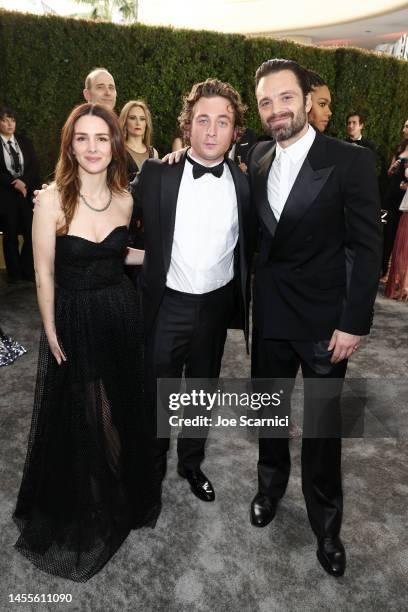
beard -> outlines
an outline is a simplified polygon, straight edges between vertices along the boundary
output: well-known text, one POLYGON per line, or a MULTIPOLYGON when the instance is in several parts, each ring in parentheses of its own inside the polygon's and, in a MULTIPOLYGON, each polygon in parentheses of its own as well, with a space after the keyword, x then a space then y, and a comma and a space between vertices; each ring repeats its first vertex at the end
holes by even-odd
POLYGON ((269 117, 263 123, 264 128, 268 135, 272 137, 279 142, 288 140, 300 132, 305 126, 307 119, 306 111, 302 106, 296 114, 296 115, 292 112, 273 114, 269 117), (289 125, 281 126, 275 128, 271 125, 272 121, 279 117, 290 119, 289 125))

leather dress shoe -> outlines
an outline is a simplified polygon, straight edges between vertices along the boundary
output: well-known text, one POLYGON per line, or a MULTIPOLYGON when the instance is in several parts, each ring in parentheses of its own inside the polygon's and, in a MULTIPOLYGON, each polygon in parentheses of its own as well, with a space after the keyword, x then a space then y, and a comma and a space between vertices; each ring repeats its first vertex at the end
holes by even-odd
POLYGON ((339 537, 332 538, 327 536, 318 542, 317 557, 323 568, 330 574, 334 576, 339 577, 344 574, 346 562, 346 556, 344 547, 339 537))
POLYGON ((204 473, 199 469, 194 471, 186 470, 178 467, 178 474, 183 478, 187 479, 190 485, 192 491, 200 500, 208 502, 214 501, 215 497, 215 492, 213 487, 211 483, 204 473))
POLYGON ((278 501, 277 499, 270 498, 263 494, 258 492, 255 496, 251 504, 250 515, 251 524, 257 527, 264 527, 272 521, 276 512, 278 501))

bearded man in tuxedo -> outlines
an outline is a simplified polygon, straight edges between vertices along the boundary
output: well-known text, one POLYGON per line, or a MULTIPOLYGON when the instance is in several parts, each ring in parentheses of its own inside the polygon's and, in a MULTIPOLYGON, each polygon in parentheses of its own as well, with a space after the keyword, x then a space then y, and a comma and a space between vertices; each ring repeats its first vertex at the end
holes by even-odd
MULTIPOLYGON (((345 571, 346 555, 340 538, 343 504, 341 470, 340 395, 349 357, 358 349, 362 336, 369 334, 379 277, 382 248, 379 195, 372 152, 325 136, 310 126, 307 118, 311 103, 307 71, 295 62, 282 59, 270 59, 258 68, 255 79, 258 109, 265 130, 275 141, 257 143, 252 150, 248 160, 252 197, 259 218, 260 232, 259 255, 254 277, 253 312, 252 377, 267 379, 285 379, 289 396, 300 367, 305 383, 304 419, 312 418, 314 432, 302 440, 302 487, 310 523, 317 539, 317 556, 325 571, 340 577, 345 571), (327 381, 332 382, 336 395, 324 393, 327 381), (322 393, 310 397, 310 389, 315 387, 322 383, 322 393)), ((259 437, 258 490, 251 504, 251 521, 254 526, 265 527, 273 518, 288 483, 290 468, 289 438, 259 437)))

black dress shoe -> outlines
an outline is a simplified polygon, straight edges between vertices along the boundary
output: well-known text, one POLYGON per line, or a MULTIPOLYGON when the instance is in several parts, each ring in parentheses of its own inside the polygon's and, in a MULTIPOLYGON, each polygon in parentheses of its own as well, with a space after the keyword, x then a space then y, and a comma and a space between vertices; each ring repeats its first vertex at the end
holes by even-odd
POLYGON ((187 479, 190 485, 192 491, 200 500, 208 502, 214 501, 215 497, 215 492, 213 487, 210 481, 200 469, 194 471, 186 470, 181 469, 183 468, 178 468, 178 474, 183 478, 187 479))
POLYGON ((272 521, 276 513, 278 501, 277 499, 270 498, 263 494, 258 492, 255 496, 251 504, 250 515, 251 524, 258 527, 264 527, 272 521))
POLYGON ((346 560, 345 549, 339 537, 332 538, 330 537, 326 537, 318 542, 317 557, 323 568, 330 574, 334 576, 339 577, 343 575, 345 570, 346 560))

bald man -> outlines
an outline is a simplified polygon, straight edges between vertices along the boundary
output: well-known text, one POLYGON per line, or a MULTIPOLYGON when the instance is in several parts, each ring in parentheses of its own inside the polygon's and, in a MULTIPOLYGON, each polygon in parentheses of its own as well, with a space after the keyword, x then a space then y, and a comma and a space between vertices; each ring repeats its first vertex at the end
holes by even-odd
POLYGON ((83 94, 86 101, 92 103, 98 103, 104 105, 110 109, 114 110, 117 95, 115 82, 111 74, 104 68, 99 67, 92 70, 87 76, 85 80, 85 87, 83 91, 83 94))

